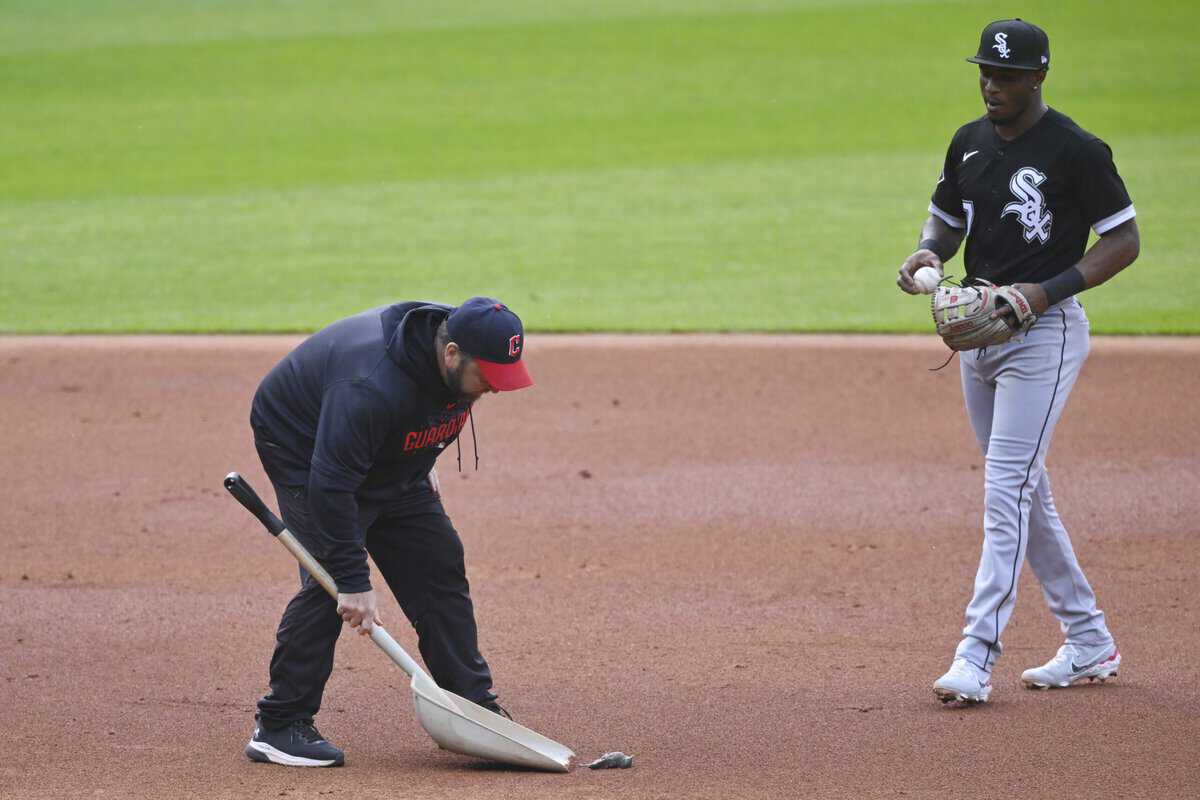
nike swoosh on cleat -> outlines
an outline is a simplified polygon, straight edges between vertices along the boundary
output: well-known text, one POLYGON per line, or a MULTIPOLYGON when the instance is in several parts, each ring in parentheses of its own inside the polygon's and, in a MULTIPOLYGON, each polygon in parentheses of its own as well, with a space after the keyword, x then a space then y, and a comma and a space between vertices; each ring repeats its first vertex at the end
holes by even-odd
POLYGON ((1107 660, 1112 660, 1112 656, 1110 656, 1106 659, 1099 659, 1090 664, 1082 665, 1076 665, 1073 661, 1069 664, 1072 672, 1081 672, 1094 667, 1102 663, 1107 660))

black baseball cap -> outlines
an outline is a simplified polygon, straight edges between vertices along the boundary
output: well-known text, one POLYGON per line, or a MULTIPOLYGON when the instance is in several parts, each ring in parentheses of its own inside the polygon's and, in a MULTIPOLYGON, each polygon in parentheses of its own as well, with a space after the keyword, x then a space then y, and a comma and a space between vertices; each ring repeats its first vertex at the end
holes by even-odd
POLYGON ((447 318, 447 329, 451 340, 478 363, 481 372, 492 388, 501 391, 511 391, 531 386, 533 381, 521 358, 524 347, 523 325, 518 316, 497 299, 485 297, 473 297, 454 309, 447 318))
POLYGON ((993 66, 1027 70, 1049 69, 1049 47, 1047 34, 1038 26, 1018 18, 991 22, 982 32, 978 52, 974 57, 966 58, 968 62, 993 66))

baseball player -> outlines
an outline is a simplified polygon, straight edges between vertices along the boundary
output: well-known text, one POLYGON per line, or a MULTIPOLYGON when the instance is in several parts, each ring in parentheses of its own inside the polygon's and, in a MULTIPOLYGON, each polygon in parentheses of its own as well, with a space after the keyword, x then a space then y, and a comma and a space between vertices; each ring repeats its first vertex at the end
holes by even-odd
POLYGON ((344 752, 324 739, 312 724, 333 666, 335 644, 344 622, 364 634, 380 619, 367 561, 368 553, 418 634, 420 652, 434 680, 441 686, 506 717, 492 689, 492 672, 479 650, 461 540, 443 508, 433 464, 470 421, 472 406, 485 393, 525 388, 533 383, 522 360, 524 330, 518 316, 493 298, 474 297, 457 307, 412 301, 378 308, 336 322, 305 340, 270 371, 255 393, 250 417, 256 448, 277 496, 284 523, 333 576, 339 590, 336 602, 301 568, 301 588, 284 611, 270 665, 270 692, 259 701, 255 730, 244 751, 251 760, 295 766, 339 766, 344 752))
POLYGON ((1116 674, 1122 660, 1093 592, 1078 563, 1054 503, 1045 461, 1054 430, 1089 350, 1088 320, 1075 295, 1108 280, 1135 260, 1140 249, 1135 210, 1106 144, 1045 103, 1043 88, 1051 62, 1047 34, 1030 22, 1015 19, 993 22, 983 30, 977 55, 966 60, 977 64, 985 115, 960 127, 951 140, 916 251, 900 267, 897 283, 904 292, 917 293, 912 274, 924 265, 939 272, 966 238, 965 267, 968 282, 981 279, 995 283, 1014 303, 996 305, 989 316, 1012 322, 994 345, 962 350, 960 368, 966 410, 986 459, 984 536, 981 558, 961 640, 949 670, 933 684, 942 702, 981 703, 988 701, 993 668, 1002 650, 1001 636, 1013 610, 1021 564, 1027 558, 1065 635, 1065 642, 1047 663, 1023 672, 1022 681, 1029 688, 1066 687, 1083 678, 1103 680, 1116 674), (1085 253, 1090 229, 1100 237, 1085 253))

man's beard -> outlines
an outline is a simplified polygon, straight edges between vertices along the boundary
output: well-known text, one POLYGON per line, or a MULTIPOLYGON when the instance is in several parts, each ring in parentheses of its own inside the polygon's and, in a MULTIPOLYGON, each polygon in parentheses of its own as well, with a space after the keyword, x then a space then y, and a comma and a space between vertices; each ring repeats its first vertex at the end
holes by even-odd
POLYGON ((479 398, 478 394, 473 395, 464 393, 462 382, 463 374, 468 363, 468 359, 460 358, 457 368, 447 369, 446 381, 451 393, 459 403, 472 403, 479 398))

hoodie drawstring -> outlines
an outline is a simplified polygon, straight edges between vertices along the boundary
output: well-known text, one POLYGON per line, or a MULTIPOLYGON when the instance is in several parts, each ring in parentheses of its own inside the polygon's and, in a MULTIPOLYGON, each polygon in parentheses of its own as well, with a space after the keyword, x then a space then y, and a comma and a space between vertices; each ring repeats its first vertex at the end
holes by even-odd
POLYGON ((469 409, 468 412, 472 436, 473 449, 475 460, 475 470, 478 471, 479 459, 478 447, 473 418, 473 409, 469 409))
MULTIPOLYGON (((479 461, 478 447, 473 418, 473 410, 469 408, 468 413, 472 436, 473 450, 475 458, 475 470, 478 471, 479 461)), ((458 472, 462 473, 462 468, 461 437, 456 437, 457 456, 458 472)))

